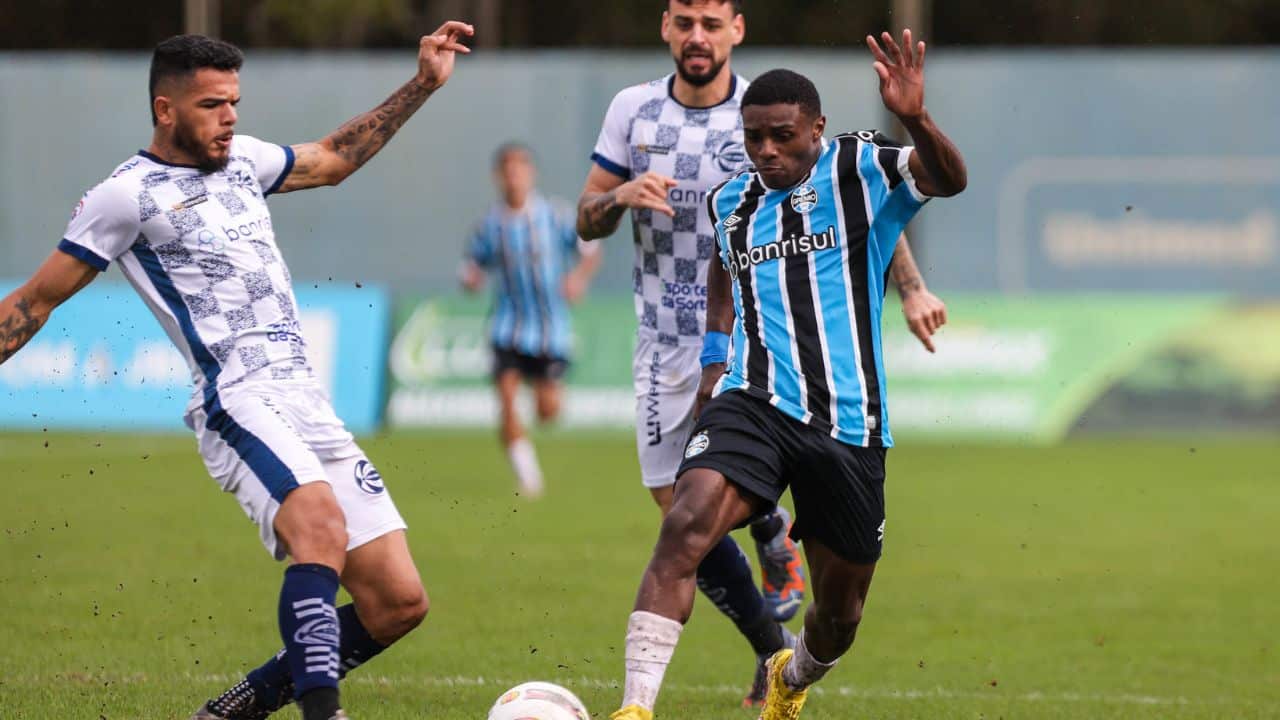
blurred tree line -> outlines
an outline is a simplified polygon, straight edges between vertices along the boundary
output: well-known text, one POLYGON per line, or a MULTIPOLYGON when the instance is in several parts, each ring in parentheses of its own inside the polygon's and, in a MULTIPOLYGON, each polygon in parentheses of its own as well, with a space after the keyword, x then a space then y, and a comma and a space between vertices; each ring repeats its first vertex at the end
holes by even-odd
MULTIPOLYGON (((477 45, 489 47, 652 47, 658 40, 657 31, 663 0, 215 0, 221 36, 245 47, 316 48, 402 48, 449 16, 465 19, 478 25, 477 45)), ((1260 45, 1280 43, 1280 0, 923 0, 931 9, 930 41, 947 46, 1043 46, 1260 45)), ((146 49, 160 39, 184 30, 184 0, 0 0, 0 49, 146 49)), ((891 0, 743 0, 750 44, 760 46, 841 46, 858 42, 866 32, 889 26, 891 0)))

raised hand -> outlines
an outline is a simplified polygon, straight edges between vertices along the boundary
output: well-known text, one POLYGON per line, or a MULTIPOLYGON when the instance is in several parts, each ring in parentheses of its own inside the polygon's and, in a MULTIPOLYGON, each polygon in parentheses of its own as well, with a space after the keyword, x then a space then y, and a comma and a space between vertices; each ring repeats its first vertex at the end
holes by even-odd
POLYGON ((918 117, 924 112, 924 83, 923 74, 926 46, 922 40, 913 47, 911 29, 904 29, 901 48, 890 33, 884 32, 881 37, 884 47, 871 35, 867 35, 866 42, 875 60, 873 66, 880 80, 880 91, 885 107, 899 118, 906 119, 918 117))
POLYGON ((431 35, 423 36, 420 41, 418 61, 419 67, 416 80, 419 84, 430 91, 434 91, 445 84, 453 71, 456 53, 468 54, 471 50, 460 42, 463 37, 471 37, 474 33, 473 26, 457 21, 447 21, 431 35))

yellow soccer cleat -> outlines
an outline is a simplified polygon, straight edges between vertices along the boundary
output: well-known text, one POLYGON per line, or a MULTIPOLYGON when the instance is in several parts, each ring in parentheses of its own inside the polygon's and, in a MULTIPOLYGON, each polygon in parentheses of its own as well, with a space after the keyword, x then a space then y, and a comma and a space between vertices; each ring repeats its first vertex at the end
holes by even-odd
POLYGON ((609 720, 653 720, 653 712, 637 705, 629 705, 612 714, 609 720))
POLYGON ((783 679, 783 669, 793 658, 793 649, 784 649, 774 654, 769 660, 767 673, 768 684, 763 706, 757 720, 796 720, 799 716, 807 696, 807 689, 796 691, 787 686, 783 679))

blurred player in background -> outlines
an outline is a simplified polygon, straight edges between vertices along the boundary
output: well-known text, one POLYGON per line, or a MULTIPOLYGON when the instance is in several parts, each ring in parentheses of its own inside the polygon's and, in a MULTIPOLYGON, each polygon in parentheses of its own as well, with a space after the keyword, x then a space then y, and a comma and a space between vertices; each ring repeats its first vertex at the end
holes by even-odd
POLYGON ((787 69, 764 73, 741 99, 746 148, 754 166, 712 189, 705 206, 717 237, 720 260, 708 274, 708 328, 733 337, 728 352, 708 343, 709 364, 701 379, 700 397, 714 396, 701 413, 687 446, 674 500, 638 592, 626 642, 627 672, 623 703, 614 720, 652 720, 656 693, 693 604, 695 575, 702 560, 729 531, 770 506, 790 487, 797 515, 791 534, 804 544, 813 580, 813 597, 798 644, 771 657, 761 720, 796 720, 804 704, 807 688, 824 676, 853 643, 883 541, 885 457, 893 443, 889 428, 879 324, 886 277, 902 230, 930 197, 957 195, 968 183, 963 158, 924 110, 924 43, 914 48, 906 30, 901 49, 886 32, 883 49, 868 36, 884 105, 899 118, 917 146, 904 147, 871 130, 827 138, 818 92, 809 80, 787 69))
POLYGON ((536 499, 543 491, 543 476, 533 447, 517 414, 516 399, 522 378, 532 385, 538 419, 545 422, 557 419, 561 406, 562 378, 568 366, 572 337, 568 305, 581 299, 600 263, 599 245, 579 240, 571 207, 535 192, 536 169, 531 151, 521 144, 509 143, 499 147, 494 156, 494 181, 500 197, 476 228, 461 269, 462 284, 471 293, 483 288, 486 272, 495 276, 490 332, 494 359, 493 378, 500 400, 501 436, 522 495, 536 499))
POLYGON ((470 25, 451 21, 420 41, 417 74, 374 110, 357 116, 318 142, 283 147, 235 133, 242 51, 227 43, 196 35, 174 36, 155 47, 150 74, 153 137, 149 148, 132 156, 82 198, 57 249, 24 285, 0 301, 0 364, 14 354, 43 326, 53 310, 116 261, 189 364, 196 389, 184 420, 195 433, 207 470, 257 524, 265 548, 278 560, 288 559, 278 605, 278 624, 285 648, 193 716, 193 720, 257 720, 297 698, 304 720, 342 720, 337 681, 421 623, 429 604, 405 538, 405 526, 379 474, 334 413, 309 364, 290 277, 276 242, 266 196, 339 183, 363 166, 450 76, 470 25), (335 607, 340 583, 355 602, 335 607))
MULTIPOLYGON (((583 238, 600 238, 615 232, 625 212, 631 210, 636 251, 634 273, 635 306, 639 324, 633 367, 637 404, 637 443, 642 480, 665 516, 671 506, 677 469, 694 423, 696 396, 702 369, 707 294, 706 269, 715 252, 715 236, 704 207, 707 190, 739 171, 746 161, 739 103, 749 81, 730 70, 731 51, 744 39, 745 23, 739 0, 669 0, 660 31, 672 53, 677 71, 667 76, 617 93, 606 114, 578 208, 578 229, 583 238)), ((698 567, 698 586, 738 627, 756 652, 756 675, 744 703, 757 705, 765 695, 764 660, 793 640, 779 622, 792 618, 803 602, 805 582, 801 557, 788 535, 791 520, 780 506, 761 514, 749 524, 762 570, 763 594, 755 589, 748 561, 731 537, 723 537, 698 567)), ((897 254, 894 271, 912 330, 932 350, 929 337, 945 320, 945 306, 927 291, 908 251, 897 254)), ((729 338, 718 332, 712 339, 726 346, 729 338)))

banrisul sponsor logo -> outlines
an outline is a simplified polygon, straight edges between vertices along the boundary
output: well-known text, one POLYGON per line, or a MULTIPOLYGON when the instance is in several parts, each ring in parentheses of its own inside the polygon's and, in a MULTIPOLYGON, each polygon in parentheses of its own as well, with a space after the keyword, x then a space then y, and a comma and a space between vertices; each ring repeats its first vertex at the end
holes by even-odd
POLYGON ((778 259, 836 248, 838 244, 838 238, 834 226, 832 225, 820 232, 800 235, 793 234, 780 240, 743 250, 733 249, 730 253, 730 270, 735 276, 747 271, 752 266, 778 259))

